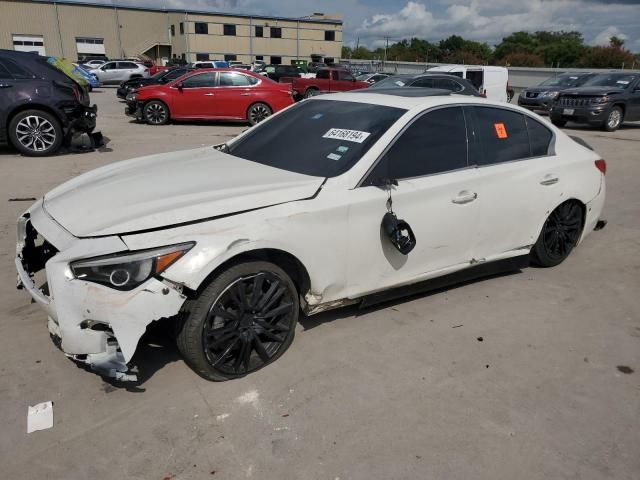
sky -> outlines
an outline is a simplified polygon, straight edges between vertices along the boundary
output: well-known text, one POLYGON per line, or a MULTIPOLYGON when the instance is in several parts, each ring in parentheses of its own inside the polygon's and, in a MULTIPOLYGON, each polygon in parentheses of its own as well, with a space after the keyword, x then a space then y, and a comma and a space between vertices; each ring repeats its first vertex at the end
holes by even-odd
POLYGON ((607 44, 610 37, 615 35, 625 40, 625 46, 635 52, 640 52, 640 0, 409 0, 114 0, 88 0, 95 3, 174 8, 294 17, 304 16, 314 12, 341 13, 344 19, 344 45, 353 46, 358 43, 372 47, 383 45, 387 36, 391 42, 406 38, 417 37, 436 41, 454 34, 495 45, 505 36, 515 31, 560 30, 580 30, 588 44, 607 44))

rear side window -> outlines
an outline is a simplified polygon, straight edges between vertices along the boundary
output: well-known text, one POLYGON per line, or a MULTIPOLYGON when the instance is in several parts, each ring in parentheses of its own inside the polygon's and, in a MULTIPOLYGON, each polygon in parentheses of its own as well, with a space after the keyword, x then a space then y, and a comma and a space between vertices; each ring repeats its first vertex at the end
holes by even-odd
POLYGON ((119 68, 126 69, 134 69, 138 68, 138 65, 134 63, 130 62, 119 62, 119 68))
POLYGON ((436 88, 436 82, 434 78, 424 77, 425 78, 420 78, 411 83, 410 86, 414 87, 435 88, 436 88))
POLYGON ((525 117, 528 131, 531 150, 531 156, 544 156, 548 155, 549 147, 552 137, 551 131, 541 123, 529 117, 525 117))
POLYGON ((506 109, 487 107, 475 107, 476 119, 476 130, 484 155, 478 157, 479 163, 485 165, 506 162, 530 157, 530 149, 527 128, 524 115, 506 109))
POLYGON ((450 79, 438 79, 436 82, 436 88, 445 89, 454 92, 458 92, 462 90, 463 90, 462 86, 458 83, 450 79))
POLYGON ((3 65, 2 61, 0 61, 0 78, 7 79, 13 78, 12 77, 12 76, 7 68, 3 65))
POLYGON ((25 79, 34 78, 31 74, 17 63, 9 59, 3 59, 0 63, 0 73, 6 76, 3 78, 25 79), (5 70, 8 74, 8 77, 5 73, 5 70), (2 65, 5 68, 1 68, 2 65))
POLYGON ((384 178, 401 179, 430 175, 459 169, 467 167, 467 139, 465 118, 461 107, 451 107, 436 110, 422 116, 412 123, 393 144, 375 168, 367 183, 371 184, 384 178))
POLYGON ((221 72, 219 75, 219 86, 248 86, 256 83, 251 81, 256 79, 249 76, 237 73, 221 72))

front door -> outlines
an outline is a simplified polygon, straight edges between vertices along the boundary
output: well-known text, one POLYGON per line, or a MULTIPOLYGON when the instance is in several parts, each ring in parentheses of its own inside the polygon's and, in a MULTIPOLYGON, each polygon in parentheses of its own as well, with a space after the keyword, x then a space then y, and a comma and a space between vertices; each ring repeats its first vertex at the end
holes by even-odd
POLYGON ((351 192, 349 220, 349 273, 350 295, 355 296, 398 285, 412 283, 469 265, 477 227, 477 168, 469 168, 465 116, 461 107, 447 107, 430 111, 415 120, 394 142, 362 184, 351 192), (391 188, 392 209, 398 218, 407 221, 416 236, 416 247, 407 255, 403 255, 391 243, 380 225, 387 210, 388 191, 378 186, 384 178, 397 180, 397 186, 391 188))
POLYGON ((172 117, 177 118, 211 118, 216 116, 219 109, 217 104, 216 89, 216 72, 203 72, 190 76, 179 83, 181 87, 174 85, 170 88, 175 89, 170 107, 172 117))

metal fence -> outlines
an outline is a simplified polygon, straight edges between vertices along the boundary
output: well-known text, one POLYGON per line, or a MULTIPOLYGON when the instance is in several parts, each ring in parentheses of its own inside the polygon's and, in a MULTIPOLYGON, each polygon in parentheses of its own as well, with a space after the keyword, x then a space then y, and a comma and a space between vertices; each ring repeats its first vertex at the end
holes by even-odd
MULTIPOLYGON (((509 84, 518 92, 525 88, 536 85, 549 78, 568 71, 573 72, 608 72, 612 69, 591 69, 569 68, 541 68, 519 67, 508 67, 509 75, 509 84)), ((422 73, 433 67, 440 66, 449 64, 435 63, 405 62, 393 61, 381 62, 383 61, 353 60, 344 60, 344 63, 349 65, 351 71, 382 72, 404 74, 415 74, 422 73)))

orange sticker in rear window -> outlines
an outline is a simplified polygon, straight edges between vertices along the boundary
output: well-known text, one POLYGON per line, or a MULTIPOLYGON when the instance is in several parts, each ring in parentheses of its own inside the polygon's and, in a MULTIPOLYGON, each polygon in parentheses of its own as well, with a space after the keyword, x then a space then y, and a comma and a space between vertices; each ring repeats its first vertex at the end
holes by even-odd
POLYGON ((503 139, 508 138, 508 136, 504 123, 495 123, 494 126, 496 133, 496 134, 499 139, 503 139))

